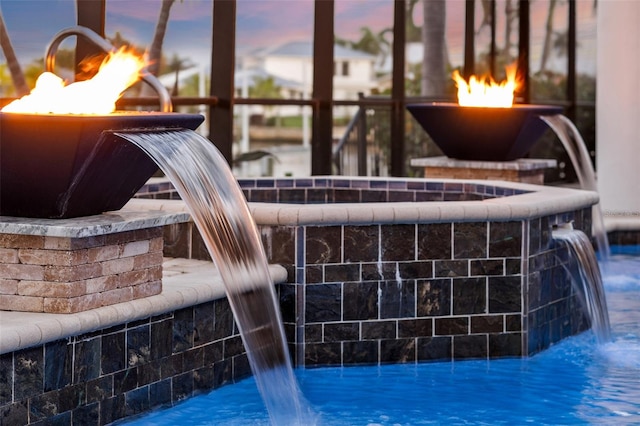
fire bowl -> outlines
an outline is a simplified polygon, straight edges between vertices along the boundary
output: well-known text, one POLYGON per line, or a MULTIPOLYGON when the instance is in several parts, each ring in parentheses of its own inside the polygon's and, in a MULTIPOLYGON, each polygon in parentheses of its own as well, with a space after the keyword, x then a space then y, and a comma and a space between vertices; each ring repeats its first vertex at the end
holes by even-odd
POLYGON ((158 169, 157 165, 136 146, 110 133, 125 130, 148 131, 164 129, 196 129, 204 119, 201 115, 157 112, 120 112, 99 116, 0 113, 0 215, 10 216, 44 218, 66 218, 93 215, 120 209, 158 169))
POLYGON ((423 103, 406 105, 409 111, 447 157, 456 159, 478 161, 511 161, 525 156, 547 128, 545 123, 538 118, 542 115, 554 115, 562 112, 562 107, 542 105, 515 105, 511 108, 479 107, 464 107, 451 103, 423 103))

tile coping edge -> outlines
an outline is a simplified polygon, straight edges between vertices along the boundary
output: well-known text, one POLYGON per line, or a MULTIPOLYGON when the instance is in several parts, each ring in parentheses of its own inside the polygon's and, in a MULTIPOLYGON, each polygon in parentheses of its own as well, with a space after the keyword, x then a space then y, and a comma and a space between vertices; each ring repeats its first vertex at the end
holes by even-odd
MULTIPOLYGON (((47 343, 52 341, 86 333, 162 314, 168 312, 222 298, 226 294, 219 274, 212 262, 188 260, 184 259, 193 267, 191 271, 187 270, 176 274, 163 277, 163 291, 157 295, 77 313, 73 314, 60 314, 0 311, 0 354, 3 354, 47 343)), ((269 265, 269 272, 274 283, 286 282, 287 272, 285 268, 279 265, 269 265)))
MULTIPOLYGON (((297 204, 252 202, 248 203, 255 221, 261 225, 351 224, 402 223, 429 223, 454 220, 459 221, 496 220, 501 221, 529 219, 597 204, 600 198, 596 192, 578 189, 500 181, 479 180, 439 179, 433 181, 497 186, 502 188, 529 191, 525 193, 477 201, 385 202, 377 203, 343 203, 323 204, 321 210, 318 204, 297 204)), ((0 233, 14 233, 60 237, 85 237, 185 222, 190 221, 190 215, 183 201, 159 199, 132 199, 119 211, 83 218, 56 220, 52 219, 32 219, 0 217, 0 233)))

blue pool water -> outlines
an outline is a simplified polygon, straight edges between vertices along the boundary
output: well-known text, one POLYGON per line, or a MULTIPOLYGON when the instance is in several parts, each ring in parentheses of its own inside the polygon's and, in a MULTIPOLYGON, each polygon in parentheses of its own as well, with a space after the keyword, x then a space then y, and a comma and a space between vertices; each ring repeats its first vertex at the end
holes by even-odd
MULTIPOLYGON (((612 328, 613 342, 599 346, 590 332, 568 339, 529 359, 513 359, 363 367, 300 369, 296 372, 303 394, 320 418, 318 424, 323 426, 440 425, 640 425, 640 246, 614 247, 611 263, 602 268, 612 328)), ((253 379, 249 378, 240 382, 191 399, 168 410, 157 411, 126 423, 130 425, 268 425, 268 416, 253 379)))

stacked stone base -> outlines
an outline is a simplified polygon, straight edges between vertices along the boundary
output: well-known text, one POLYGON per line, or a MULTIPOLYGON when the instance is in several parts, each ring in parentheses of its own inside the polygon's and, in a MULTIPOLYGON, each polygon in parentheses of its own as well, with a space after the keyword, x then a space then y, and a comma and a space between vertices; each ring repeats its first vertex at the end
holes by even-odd
POLYGON ((556 168, 557 160, 543 159, 520 159, 512 161, 476 161, 458 160, 445 157, 431 157, 427 158, 420 158, 411 160, 411 166, 424 168, 424 177, 435 179, 443 178, 449 179, 498 180, 543 185, 545 169, 556 168))
POLYGON ((54 313, 75 313, 150 296, 160 293, 162 289, 162 272, 163 250, 162 226, 117 233, 77 238, 11 234, 0 234, 0 310, 54 313))
POLYGON ((425 178, 467 179, 496 180, 536 184, 540 185, 544 184, 544 172, 536 170, 486 170, 480 169, 458 168, 436 167, 425 167, 424 174, 425 178))

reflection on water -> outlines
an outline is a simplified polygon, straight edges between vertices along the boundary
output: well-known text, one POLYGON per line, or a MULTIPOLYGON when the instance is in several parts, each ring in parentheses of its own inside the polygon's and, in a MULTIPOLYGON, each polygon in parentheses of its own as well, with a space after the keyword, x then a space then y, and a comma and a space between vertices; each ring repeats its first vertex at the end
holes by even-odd
POLYGON ((614 340, 610 343, 597 347, 592 359, 585 366, 586 375, 590 385, 584 389, 584 405, 579 407, 580 418, 593 423, 624 424, 640 424, 640 256, 617 255, 611 268, 605 266, 604 279, 614 340))
POLYGON ((587 381, 584 386, 581 404, 576 407, 577 417, 594 424, 640 424, 640 389, 638 381, 640 377, 640 344, 636 335, 634 340, 620 340, 604 345, 596 351, 593 358, 585 367, 585 374, 587 381))
POLYGON ((597 348, 590 363, 584 366, 590 385, 584 389, 584 405, 579 408, 580 418, 593 423, 603 423, 602 417, 609 424, 640 424, 640 256, 616 255, 613 267, 605 269, 604 279, 611 324, 613 323, 614 341, 597 348))

